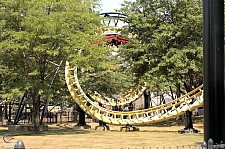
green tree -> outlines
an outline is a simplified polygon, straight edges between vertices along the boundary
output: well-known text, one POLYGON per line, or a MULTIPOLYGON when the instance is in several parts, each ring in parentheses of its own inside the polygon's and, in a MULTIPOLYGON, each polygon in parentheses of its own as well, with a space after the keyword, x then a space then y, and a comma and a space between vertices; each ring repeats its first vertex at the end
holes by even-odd
POLYGON ((34 133, 38 133, 37 123, 38 119, 38 111, 40 100, 50 100, 54 103, 55 96, 60 96, 65 95, 64 92, 66 89, 64 77, 64 67, 66 60, 70 61, 72 65, 76 65, 80 68, 91 69, 95 68, 104 69, 106 66, 103 55, 105 54, 105 48, 96 44, 98 42, 103 38, 97 32, 101 25, 100 18, 94 8, 99 5, 97 0, 81 0, 77 1, 69 0, 33 0, 35 1, 18 0, 14 1, 10 0, 0 1, 0 55, 1 59, 0 63, 3 91, 2 97, 6 97, 12 99, 22 95, 25 91, 29 91, 31 94, 34 111, 33 115, 34 133), (58 67, 59 71, 55 69, 58 67))
POLYGON ((202 72, 203 53, 202 46, 202 5, 201 1, 192 0, 190 1, 171 0, 167 1, 141 0, 136 0, 135 2, 125 1, 120 11, 128 15, 127 20, 130 24, 124 28, 134 37, 130 40, 130 44, 124 46, 120 54, 125 60, 129 62, 133 72, 138 73, 140 77, 137 79, 147 79, 152 91, 168 90, 170 89, 165 87, 177 86, 177 94, 179 95, 181 90, 180 90, 179 86, 184 84, 186 91, 190 91, 191 87, 195 87, 203 83, 202 72))
MULTIPOLYGON (((96 91, 101 94, 104 95, 109 96, 121 94, 121 95, 126 91, 131 88, 137 88, 133 85, 131 85, 132 81, 132 77, 126 68, 122 64, 121 59, 117 56, 119 55, 114 55, 110 52, 107 54, 103 56, 105 56, 104 61, 105 59, 105 66, 101 68, 92 67, 92 69, 91 70, 81 71, 83 70, 78 71, 80 84, 83 90, 88 91, 96 91)), ((110 51, 110 46, 106 48, 110 51)))

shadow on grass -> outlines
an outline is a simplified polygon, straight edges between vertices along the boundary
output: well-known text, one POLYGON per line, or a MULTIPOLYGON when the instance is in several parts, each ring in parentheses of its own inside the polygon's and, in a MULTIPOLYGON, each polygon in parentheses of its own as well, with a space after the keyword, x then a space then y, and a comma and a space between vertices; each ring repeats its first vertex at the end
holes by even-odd
MULTIPOLYGON (((64 125, 62 126, 56 126, 53 128, 54 127, 49 127, 48 131, 40 131, 40 133, 38 134, 34 134, 33 131, 26 131, 22 132, 22 131, 13 132, 9 132, 7 128, 9 127, 7 126, 0 126, 0 135, 2 136, 7 133, 11 133, 14 136, 38 136, 55 135, 61 135, 84 134, 90 134, 96 132, 95 130, 91 129, 75 129, 71 128, 71 126, 64 125)), ((140 126, 143 127, 147 127, 151 126, 158 127, 164 127, 181 126, 185 126, 186 119, 182 119, 184 120, 178 122, 174 119, 169 119, 171 120, 156 123, 145 125, 140 126)), ((203 117, 193 117, 193 124, 202 123, 203 123, 203 117)), ((193 126, 198 129, 203 128, 203 126, 196 126, 198 127, 193 126)))
POLYGON ((185 125, 185 121, 184 120, 178 121, 177 121, 174 119, 170 119, 170 120, 160 122, 144 125, 143 126, 143 127, 147 126, 146 127, 152 126, 157 127, 164 127, 177 126, 181 126, 185 125))
MULTIPOLYGON (((159 127, 164 127, 179 126, 185 126, 186 122, 186 118, 180 120, 176 120, 176 118, 175 118, 165 121, 155 123, 151 124, 143 125, 143 127, 147 126, 146 127, 150 126, 159 127)), ((193 126, 194 124, 203 123, 203 117, 192 117, 193 126)), ((203 128, 203 125, 202 127, 198 126, 200 127, 198 128, 203 128)))
POLYGON ((7 133, 9 133, 13 135, 14 136, 39 136, 54 135, 65 135, 80 134, 85 134, 92 133, 92 130, 84 129, 85 130, 79 129, 66 128, 62 129, 50 129, 46 131, 40 131, 39 134, 34 134, 34 132, 32 131, 13 131, 13 132, 6 130, 0 130, 0 135, 2 136, 7 133))
POLYGON ((39 134, 40 136, 49 135, 64 135, 79 134, 85 134, 92 133, 92 131, 87 129, 81 130, 83 129, 76 129, 66 128, 68 129, 64 129, 58 130, 53 129, 46 131, 42 132, 39 134))

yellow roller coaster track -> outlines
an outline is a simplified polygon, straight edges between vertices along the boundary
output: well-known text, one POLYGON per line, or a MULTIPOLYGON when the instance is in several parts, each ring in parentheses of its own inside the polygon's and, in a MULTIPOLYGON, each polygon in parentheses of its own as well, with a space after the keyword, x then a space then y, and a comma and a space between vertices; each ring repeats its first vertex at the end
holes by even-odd
POLYGON ((78 78, 75 70, 69 66, 69 62, 66 62, 65 73, 65 77, 67 86, 69 91, 75 102, 79 105, 82 110, 92 117, 108 124, 124 126, 128 124, 136 126, 141 125, 149 124, 158 122, 168 120, 183 114, 188 110, 192 111, 197 108, 203 105, 203 84, 192 91, 168 103, 157 106, 147 109, 139 110, 135 111, 123 112, 109 110, 100 106, 87 97, 80 86, 78 78), (197 101, 193 99, 197 97, 197 101), (75 73, 72 76, 71 72, 75 73))
POLYGON ((91 97, 91 98, 100 103, 104 105, 117 106, 122 106, 133 102, 140 98, 148 88, 148 86, 146 86, 146 83, 142 83, 142 84, 138 86, 135 90, 122 97, 120 97, 117 99, 112 98, 104 97, 100 94, 96 92, 93 94, 89 93, 89 94, 91 97))

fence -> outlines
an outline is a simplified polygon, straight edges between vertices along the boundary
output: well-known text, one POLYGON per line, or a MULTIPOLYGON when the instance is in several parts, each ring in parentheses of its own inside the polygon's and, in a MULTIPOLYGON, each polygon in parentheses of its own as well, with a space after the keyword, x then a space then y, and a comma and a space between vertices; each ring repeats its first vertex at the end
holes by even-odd
POLYGON ((208 143, 204 142, 203 143, 201 147, 203 148, 201 149, 225 149, 225 144, 220 143, 222 144, 215 144, 211 138, 210 140, 209 138, 208 143))
MULTIPOLYGON (((134 149, 225 149, 225 144, 215 144, 214 146, 214 143, 212 139, 209 139, 208 142, 209 143, 203 142, 201 146, 197 147, 197 145, 187 145, 171 147, 170 146, 166 147, 165 146, 159 147, 142 147, 136 148, 138 147, 133 148, 134 149)), ((132 149, 132 148, 125 148, 128 149, 132 149)), ((122 149, 124 148, 119 148, 122 149)))
MULTIPOLYGON (((48 112, 46 116, 44 117, 42 122, 45 123, 49 124, 60 123, 64 123, 73 122, 75 123, 79 121, 79 112, 67 111, 68 112, 64 112, 55 114, 52 112, 48 112)), ((25 117, 23 119, 18 122, 18 124, 27 124, 32 123, 32 119, 31 115, 29 116, 23 116, 27 114, 22 112, 21 117, 25 117)), ((85 117, 85 121, 88 123, 93 123, 91 122, 98 123, 98 120, 94 119, 88 115, 86 113, 85 117)), ((8 120, 10 119, 6 119, 4 118, 5 116, 3 113, 1 117, 0 115, 0 125, 3 125, 8 124, 8 120)), ((13 111, 10 118, 13 122, 14 120, 16 113, 14 112, 13 111)), ((41 115, 41 113, 39 116, 40 119, 41 115)))
MULTIPOLYGON (((75 122, 75 123, 79 121, 79 112, 75 112, 69 111, 67 112, 65 112, 54 115, 52 114, 53 116, 46 118, 45 118, 43 123, 60 123, 71 122, 75 122)), ((94 122, 98 122, 98 120, 93 119, 93 118, 86 114, 85 117, 85 122, 89 123, 94 122)))
MULTIPOLYGON (((195 145, 193 146, 177 146, 173 147, 169 146, 167 147, 163 146, 161 147, 142 147, 136 148, 138 147, 132 148, 125 148, 128 149, 202 149, 200 146, 199 148, 195 145)), ((119 148, 122 149, 124 148, 119 148)))

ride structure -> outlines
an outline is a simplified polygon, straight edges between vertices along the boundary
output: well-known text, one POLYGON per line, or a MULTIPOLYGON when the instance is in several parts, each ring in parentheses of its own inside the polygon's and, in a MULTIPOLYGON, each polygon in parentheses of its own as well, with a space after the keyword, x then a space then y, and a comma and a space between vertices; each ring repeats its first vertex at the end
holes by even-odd
MULTIPOLYGON (((107 47, 108 45, 111 51, 111 52, 115 52, 118 50, 118 46, 122 44, 125 44, 129 42, 129 39, 124 38, 121 36, 121 32, 119 27, 118 26, 121 20, 123 22, 126 17, 127 16, 123 14, 118 12, 106 12, 104 13, 100 13, 99 16, 103 17, 102 22, 102 23, 106 26, 100 29, 102 35, 106 36, 105 37, 103 40, 105 43, 107 47)), ((140 97, 141 95, 140 93, 132 92, 129 96, 129 102, 128 100, 123 98, 123 101, 110 98, 102 98, 101 95, 96 92, 94 93, 96 94, 89 94, 88 92, 87 96, 89 96, 94 100, 96 100, 99 104, 106 105, 111 105, 118 106, 127 104, 134 101, 138 99, 137 96, 140 97)), ((80 107, 78 103, 75 110, 79 112, 79 121, 76 126, 78 127, 83 126, 88 127, 85 122, 85 112, 80 107)), ((99 42, 96 42, 96 44, 99 44, 99 42)), ((145 89, 146 88, 142 89, 145 90, 145 89)))
POLYGON ((106 13, 101 13, 98 15, 103 17, 102 21, 103 23, 106 27, 103 30, 102 28, 102 33, 105 37, 105 40, 104 40, 107 44, 109 46, 116 46, 118 48, 119 45, 129 43, 129 39, 125 38, 121 36, 121 31, 117 31, 119 30, 118 24, 120 23, 118 22, 124 22, 126 17, 127 16, 123 14, 118 12, 104 12, 106 13))
MULTIPOLYGON (((93 94, 90 93, 86 94, 82 89, 79 83, 77 75, 76 67, 72 68, 69 66, 69 62, 66 62, 65 73, 65 77, 68 88, 71 95, 78 106, 80 116, 84 117, 85 113, 89 115, 93 118, 98 120, 102 123, 107 124, 123 126, 133 126, 144 125, 164 121, 174 118, 186 113, 186 111, 192 111, 197 108, 203 105, 203 85, 202 85, 190 92, 185 95, 170 102, 161 105, 155 106, 150 108, 146 107, 142 110, 130 111, 126 112, 114 111, 106 108, 100 105, 116 106, 120 106, 128 104, 133 102, 138 99, 143 95, 148 88, 145 83, 138 86, 136 90, 129 94, 123 97, 118 99, 108 98, 102 96, 96 92, 93 94), (197 101, 193 99, 199 97, 197 101)), ((118 45, 127 43, 130 41, 127 39, 121 38, 120 33, 117 26, 118 25, 118 21, 123 20, 127 17, 119 13, 109 13, 98 14, 104 16, 103 23, 107 26, 102 31, 106 38, 105 43, 111 47, 116 47, 117 51, 118 45), (113 22, 115 27, 109 25, 113 22), (120 40, 123 39, 123 41, 120 40)), ((78 125, 86 125, 83 117, 81 122, 80 119, 78 125)))
POLYGON ((99 103, 103 104, 101 105, 116 106, 123 106, 131 103, 139 99, 145 92, 149 87, 145 84, 147 83, 141 83, 135 90, 130 93, 127 93, 129 94, 122 96, 124 97, 119 97, 118 99, 106 97, 104 97, 100 94, 95 91, 94 94, 89 93, 89 96, 93 99, 99 103))
POLYGON ((100 106, 94 102, 85 94, 80 85, 77 75, 76 67, 72 68, 69 66, 69 62, 66 62, 65 73, 65 77, 67 86, 70 93, 74 100, 79 106, 82 110, 93 118, 103 122, 107 124, 123 126, 130 125, 138 126, 139 125, 144 125, 163 121, 171 119, 183 114, 187 111, 192 111, 197 108, 203 105, 203 84, 192 91, 172 101, 161 105, 142 110, 123 112, 115 111, 104 108, 100 106), (193 99, 199 97, 196 101, 193 99))
POLYGON ((100 13, 99 16, 101 16, 105 18, 105 19, 102 20, 103 24, 107 26, 111 26, 109 25, 113 24, 113 26, 117 27, 119 23, 119 21, 125 22, 125 18, 128 17, 124 14, 119 12, 103 12, 105 13, 100 13))

